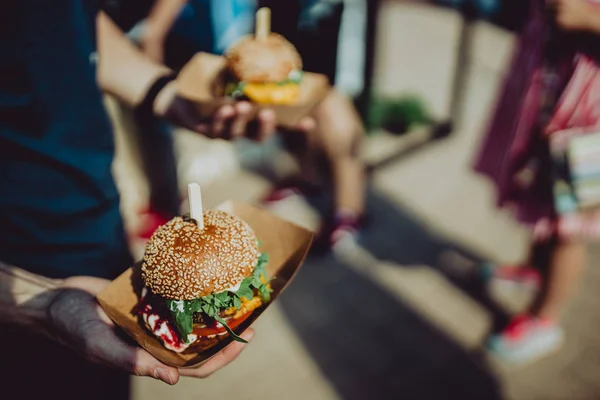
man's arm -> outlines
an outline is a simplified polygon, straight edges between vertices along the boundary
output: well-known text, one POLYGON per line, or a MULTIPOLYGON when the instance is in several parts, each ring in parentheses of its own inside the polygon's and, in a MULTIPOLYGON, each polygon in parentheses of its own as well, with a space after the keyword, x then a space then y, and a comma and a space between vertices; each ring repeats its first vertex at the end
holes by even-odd
POLYGON ((52 280, 0 262, 0 323, 20 326, 28 332, 43 335, 73 348, 90 361, 118 368, 137 375, 153 376, 170 384, 176 383, 179 375, 177 370, 164 365, 140 349, 130 346, 119 339, 115 334, 108 318, 96 303, 94 295, 110 281, 88 277, 71 278, 64 280, 52 280))
MULTIPOLYGON (((90 362, 111 366, 135 375, 152 377, 173 385, 178 381, 180 375, 194 377, 206 377, 234 360, 245 347, 242 343, 234 343, 220 352, 208 362, 197 368, 180 370, 163 364, 140 347, 127 344, 116 334, 114 326, 97 302, 95 296, 111 281, 92 277, 75 277, 62 280, 52 280, 0 262, 0 323, 20 326, 32 332, 47 336, 76 350, 90 362)), ((252 340, 253 333, 252 329, 248 329, 242 336, 248 341, 252 340)))
POLYGON ((98 37, 98 52, 99 56, 97 77, 100 87, 108 93, 112 94, 127 105, 134 107, 140 103, 152 83, 159 77, 170 72, 168 68, 152 61, 135 48, 116 25, 103 11, 99 16, 97 21, 98 37))
POLYGON ((176 18, 181 11, 182 7, 187 4, 187 0, 156 0, 156 1, 146 21, 148 26, 152 27, 152 31, 164 37, 169 32, 173 25, 176 18))
MULTIPOLYGON (((97 23, 99 60, 97 78, 101 88, 119 99, 124 103, 132 107, 139 105, 153 82, 159 77, 170 72, 168 68, 152 61, 135 48, 111 19, 104 13, 100 13, 97 23)), ((239 102, 234 105, 226 105, 217 110, 210 120, 200 119, 191 105, 176 96, 175 82, 171 82, 160 91, 153 104, 154 112, 157 116, 168 117, 175 123, 211 137, 234 138, 246 135, 263 140, 274 132, 276 124, 276 118, 273 110, 263 108, 258 115, 257 123, 251 131, 247 129, 252 109, 248 102, 239 102)))
POLYGON ((19 325, 41 333, 47 333, 47 310, 52 302, 62 281, 49 279, 23 270, 0 263, 0 322, 19 325))
POLYGON ((177 17, 188 0, 156 0, 151 10, 149 15, 145 21, 141 38, 140 43, 144 52, 148 57, 157 62, 163 62, 164 56, 164 49, 166 38, 174 24, 177 17))
POLYGON ((556 15, 556 21, 559 27, 567 31, 586 31, 593 34, 600 34, 600 6, 587 0, 552 0, 548 2, 548 6, 553 9, 556 15))

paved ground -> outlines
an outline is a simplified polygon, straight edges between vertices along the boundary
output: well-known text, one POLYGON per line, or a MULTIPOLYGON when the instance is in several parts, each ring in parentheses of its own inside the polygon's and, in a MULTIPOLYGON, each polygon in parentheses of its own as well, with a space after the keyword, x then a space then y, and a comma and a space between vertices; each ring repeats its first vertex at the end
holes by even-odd
MULTIPOLYGON (((183 379, 174 389, 147 379, 134 379, 132 398, 137 399, 316 399, 600 399, 600 316, 600 299, 595 295, 600 284, 600 271, 590 270, 564 321, 569 339, 562 351, 533 365, 517 368, 500 365, 484 355, 480 345, 490 329, 524 304, 529 294, 498 288, 486 288, 479 282, 477 264, 483 260, 518 261, 526 246, 526 234, 504 213, 495 210, 490 186, 468 170, 512 46, 513 36, 484 24, 475 28, 461 119, 453 137, 432 143, 373 173, 368 193, 368 209, 372 221, 358 247, 348 247, 337 256, 311 256, 288 291, 256 322, 257 337, 235 364, 204 381, 183 379)), ((424 94, 438 117, 447 115, 454 48, 461 23, 455 14, 431 8, 391 2, 384 6, 379 26, 381 30, 376 85, 379 91, 390 95, 412 90, 424 94)), ((188 136, 180 138, 182 176, 204 182, 208 206, 229 198, 254 201, 269 188, 268 181, 254 174, 239 171, 232 147, 222 143, 207 144, 188 136), (208 163, 196 174, 189 168, 204 158, 208 163), (202 157, 190 159, 193 150, 202 157)), ((128 216, 143 202, 146 191, 133 155, 128 153, 121 120, 118 124, 120 155, 115 168, 124 197, 123 206, 128 216)), ((293 202, 273 211, 312 227, 318 222, 317 213, 304 202, 293 202)), ((399 141, 379 135, 369 143, 372 157, 399 141)), ((267 154, 255 149, 244 154, 255 160, 267 154)), ((287 165, 285 158, 279 157, 278 162, 287 165)))

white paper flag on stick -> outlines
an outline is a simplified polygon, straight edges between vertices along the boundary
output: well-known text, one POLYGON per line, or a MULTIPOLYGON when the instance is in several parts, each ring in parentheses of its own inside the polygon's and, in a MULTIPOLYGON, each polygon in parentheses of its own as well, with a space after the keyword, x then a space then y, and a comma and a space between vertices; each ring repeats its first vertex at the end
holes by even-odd
POLYGON ((201 194, 201 190, 200 186, 196 183, 189 183, 188 186, 188 197, 190 212, 190 217, 197 221, 198 227, 202 230, 204 229, 203 212, 202 199, 201 194))
POLYGON ((255 35, 256 39, 262 40, 267 39, 271 32, 271 13, 270 9, 266 7, 262 7, 257 11, 256 16, 256 28, 255 35))

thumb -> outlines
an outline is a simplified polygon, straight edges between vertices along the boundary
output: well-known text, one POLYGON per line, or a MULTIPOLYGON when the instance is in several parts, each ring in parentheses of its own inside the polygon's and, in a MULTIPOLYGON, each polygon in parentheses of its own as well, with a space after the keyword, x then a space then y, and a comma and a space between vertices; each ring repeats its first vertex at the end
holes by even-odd
POLYGON ((111 327, 102 322, 88 328, 89 337, 91 338, 87 352, 93 358, 101 362, 138 376, 146 376, 158 379, 168 384, 173 385, 179 380, 179 373, 177 369, 169 366, 159 361, 142 348, 128 344, 117 336, 111 327))
POLYGON ((139 376, 146 376, 158 379, 170 385, 175 385, 179 379, 179 373, 178 369, 162 363, 147 352, 145 350, 137 348, 135 351, 135 364, 132 373, 139 376))
POLYGON ((316 122, 314 118, 310 117, 304 117, 298 122, 297 127, 297 129, 302 132, 309 132, 315 129, 316 127, 316 122))
POLYGON ((119 340, 112 341, 106 340, 101 351, 98 352, 107 364, 115 366, 133 375, 152 377, 162 381, 170 385, 176 384, 179 379, 179 373, 177 369, 162 363, 143 349, 129 345, 119 340))

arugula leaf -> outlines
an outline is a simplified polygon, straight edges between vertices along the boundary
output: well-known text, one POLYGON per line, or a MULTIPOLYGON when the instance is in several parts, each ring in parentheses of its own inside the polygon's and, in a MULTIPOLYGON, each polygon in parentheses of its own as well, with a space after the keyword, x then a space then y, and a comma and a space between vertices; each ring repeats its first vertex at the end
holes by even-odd
POLYGON ((190 311, 193 315, 194 312, 201 312, 203 303, 201 299, 195 299, 189 302, 190 305, 189 308, 189 313, 190 311))
POLYGON ((201 309, 205 314, 209 315, 211 311, 211 307, 210 303, 204 303, 203 305, 202 303, 201 309))
POLYGON ((301 83, 303 76, 303 71, 299 70, 293 70, 295 71, 291 71, 288 77, 288 81, 299 84, 301 83))
POLYGON ((284 85, 292 83, 295 84, 300 84, 302 80, 303 76, 303 71, 295 70, 290 72, 287 79, 277 82, 277 85, 283 86, 284 85))
POLYGON ((270 291, 265 268, 269 260, 268 254, 264 253, 259 256, 255 269, 252 274, 244 279, 241 283, 239 289, 235 292, 226 291, 212 294, 193 300, 166 300, 167 305, 173 316, 177 329, 186 343, 188 342, 188 336, 193 330, 193 314, 196 312, 201 312, 221 323, 234 340, 246 342, 235 334, 218 314, 222 311, 231 308, 240 309, 242 305, 241 297, 243 297, 250 301, 253 297, 255 288, 259 293, 261 298, 265 303, 270 301, 270 291))
MULTIPOLYGON (((193 329, 193 323, 192 314, 188 313, 177 313, 175 316, 175 320, 177 327, 178 325, 178 330, 180 330, 180 332, 191 332, 193 329)), ((186 334, 183 338, 186 343, 188 342, 188 338, 186 334)))
POLYGON ((241 307, 241 301, 239 297, 235 296, 233 298, 233 303, 235 308, 238 309, 241 307))
POLYGON ((257 263, 257 265, 255 269, 255 274, 257 270, 264 270, 269 261, 269 257, 268 253, 261 253, 259 257, 257 263))
POLYGON ((253 293, 252 289, 248 286, 240 286, 239 290, 235 293, 237 297, 241 299, 243 297, 247 299, 245 300, 251 300, 253 297, 253 293))
POLYGON ((244 89, 247 83, 243 82, 238 82, 232 81, 227 84, 225 88, 225 96, 236 98, 243 97, 244 95, 244 89))
POLYGON ((222 318, 217 315, 216 314, 213 318, 218 322, 222 324, 225 329, 233 339, 234 340, 243 343, 248 343, 248 341, 247 341, 236 334, 233 331, 222 318))
MULTIPOLYGON (((172 300, 167 300, 167 306, 171 311, 174 317, 174 321, 176 325, 178 331, 183 334, 185 332, 191 332, 193 328, 193 321, 192 319, 193 313, 188 312, 186 302, 182 301, 172 300)), ((187 344, 187 340, 188 342, 187 333, 182 337, 187 344)))
POLYGON ((218 302, 224 305, 227 303, 230 296, 228 292, 226 290, 225 292, 221 292, 214 295, 218 302))
POLYGON ((270 295, 270 291, 267 285, 262 285, 259 289, 260 294, 262 299, 265 303, 270 301, 271 296, 270 295))
POLYGON ((259 288, 263 284, 259 276, 253 276, 252 283, 253 286, 259 288))

